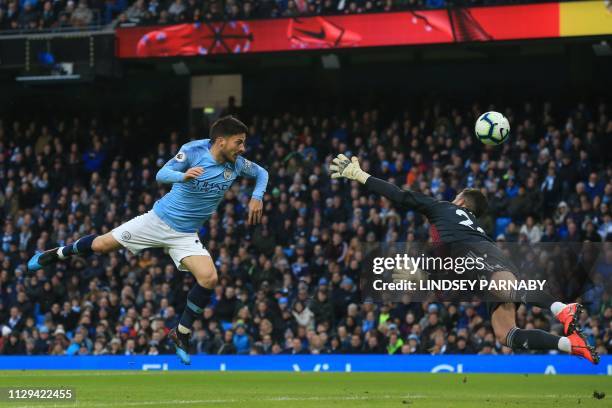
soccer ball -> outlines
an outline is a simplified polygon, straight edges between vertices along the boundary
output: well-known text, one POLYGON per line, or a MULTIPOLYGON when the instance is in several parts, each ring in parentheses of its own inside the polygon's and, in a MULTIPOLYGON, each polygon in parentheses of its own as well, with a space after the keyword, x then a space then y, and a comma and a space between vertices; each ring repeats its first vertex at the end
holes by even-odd
POLYGON ((498 145, 503 143, 509 138, 510 128, 507 118, 498 112, 491 111, 483 114, 477 119, 475 126, 475 136, 483 143, 489 145, 498 145))

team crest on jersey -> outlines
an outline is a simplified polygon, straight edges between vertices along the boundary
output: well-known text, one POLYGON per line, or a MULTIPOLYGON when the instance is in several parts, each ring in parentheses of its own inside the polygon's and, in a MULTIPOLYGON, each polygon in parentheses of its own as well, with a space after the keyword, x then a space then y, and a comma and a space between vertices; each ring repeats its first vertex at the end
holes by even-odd
POLYGON ((177 154, 175 157, 176 161, 180 162, 184 162, 186 159, 186 154, 182 151, 178 153, 177 154))
POLYGON ((227 180, 231 179, 232 173, 232 169, 230 168, 225 168, 224 172, 223 173, 224 179, 227 180))
POLYGON ((123 231, 121 235, 122 240, 127 241, 129 241, 131 238, 131 233, 127 231, 123 231))

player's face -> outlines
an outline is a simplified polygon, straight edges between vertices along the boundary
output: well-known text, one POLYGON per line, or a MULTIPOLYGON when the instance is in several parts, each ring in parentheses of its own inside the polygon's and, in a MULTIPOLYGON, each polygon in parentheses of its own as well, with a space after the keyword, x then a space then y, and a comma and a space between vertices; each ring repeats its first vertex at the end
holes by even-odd
POLYGON ((221 149, 224 159, 233 163, 237 160, 237 157, 245 152, 245 144, 246 134, 242 133, 242 134, 233 135, 223 139, 222 149, 221 149))

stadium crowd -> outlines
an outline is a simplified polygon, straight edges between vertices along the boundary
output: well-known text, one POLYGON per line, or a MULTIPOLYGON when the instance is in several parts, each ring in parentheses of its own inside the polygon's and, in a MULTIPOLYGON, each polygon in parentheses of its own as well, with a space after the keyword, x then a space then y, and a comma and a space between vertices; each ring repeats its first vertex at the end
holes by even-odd
POLYGON ((170 24, 186 22, 288 17, 394 11, 409 9, 420 9, 443 8, 449 6, 463 6, 541 2, 545 0, 400 0, 218 0, 66 0, 0 0, 0 30, 43 30, 73 27, 83 29, 94 26, 104 26, 115 22, 123 27, 138 24, 145 25, 170 24))
MULTIPOLYGON (((608 104, 579 105, 562 114, 549 102, 541 106, 528 103, 505 112, 513 126, 510 143, 488 149, 474 138, 471 127, 482 106, 446 109, 436 104, 383 121, 377 109, 337 116, 302 116, 288 113, 272 117, 243 115, 250 127, 247 156, 267 168, 271 177, 264 200, 265 215, 260 226, 246 227, 245 216, 251 185, 247 179, 233 185, 215 216, 199 230, 201 238, 214 258, 220 278, 213 298, 195 325, 191 343, 194 353, 225 354, 309 354, 326 353, 441 354, 456 353, 505 354, 513 352, 495 341, 484 303, 362 303, 359 288, 359 265, 370 243, 428 239, 428 221, 412 212, 403 212, 384 199, 366 194, 362 187, 330 179, 326 171, 332 157, 340 151, 360 155, 365 170, 403 186, 449 201, 462 186, 483 188, 490 200, 490 210, 481 223, 498 241, 547 242, 611 241, 612 164, 611 159, 612 113, 608 104)), ((125 251, 83 259, 78 256, 30 275, 24 266, 33 253, 68 243, 85 234, 103 233, 150 208, 171 186, 156 184, 155 173, 187 140, 175 131, 145 152, 138 149, 140 122, 126 118, 114 127, 104 127, 100 121, 76 119, 43 124, 0 121, 0 217, 3 221, 0 244, 0 354, 56 355, 155 354, 173 353, 164 335, 176 325, 194 278, 178 271, 168 256, 155 248, 134 256, 125 251)), ((612 350, 612 318, 611 281, 612 251, 608 250, 606 275, 579 324, 601 355, 612 350)), ((518 326, 563 331, 547 311, 521 305, 518 314, 518 326)))

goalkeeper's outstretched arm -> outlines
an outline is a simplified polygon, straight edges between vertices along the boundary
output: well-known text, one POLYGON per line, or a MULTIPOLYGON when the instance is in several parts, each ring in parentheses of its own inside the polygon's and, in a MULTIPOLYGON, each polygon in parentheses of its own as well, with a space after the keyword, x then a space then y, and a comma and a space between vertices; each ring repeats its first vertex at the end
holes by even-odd
POLYGON ((425 212, 429 206, 437 202, 432 198, 420 193, 408 190, 403 190, 393 184, 372 176, 360 168, 359 162, 358 158, 354 156, 350 159, 343 154, 339 154, 330 166, 331 178, 346 178, 350 180, 355 180, 363 184, 371 191, 381 195, 398 204, 421 212, 425 212))

